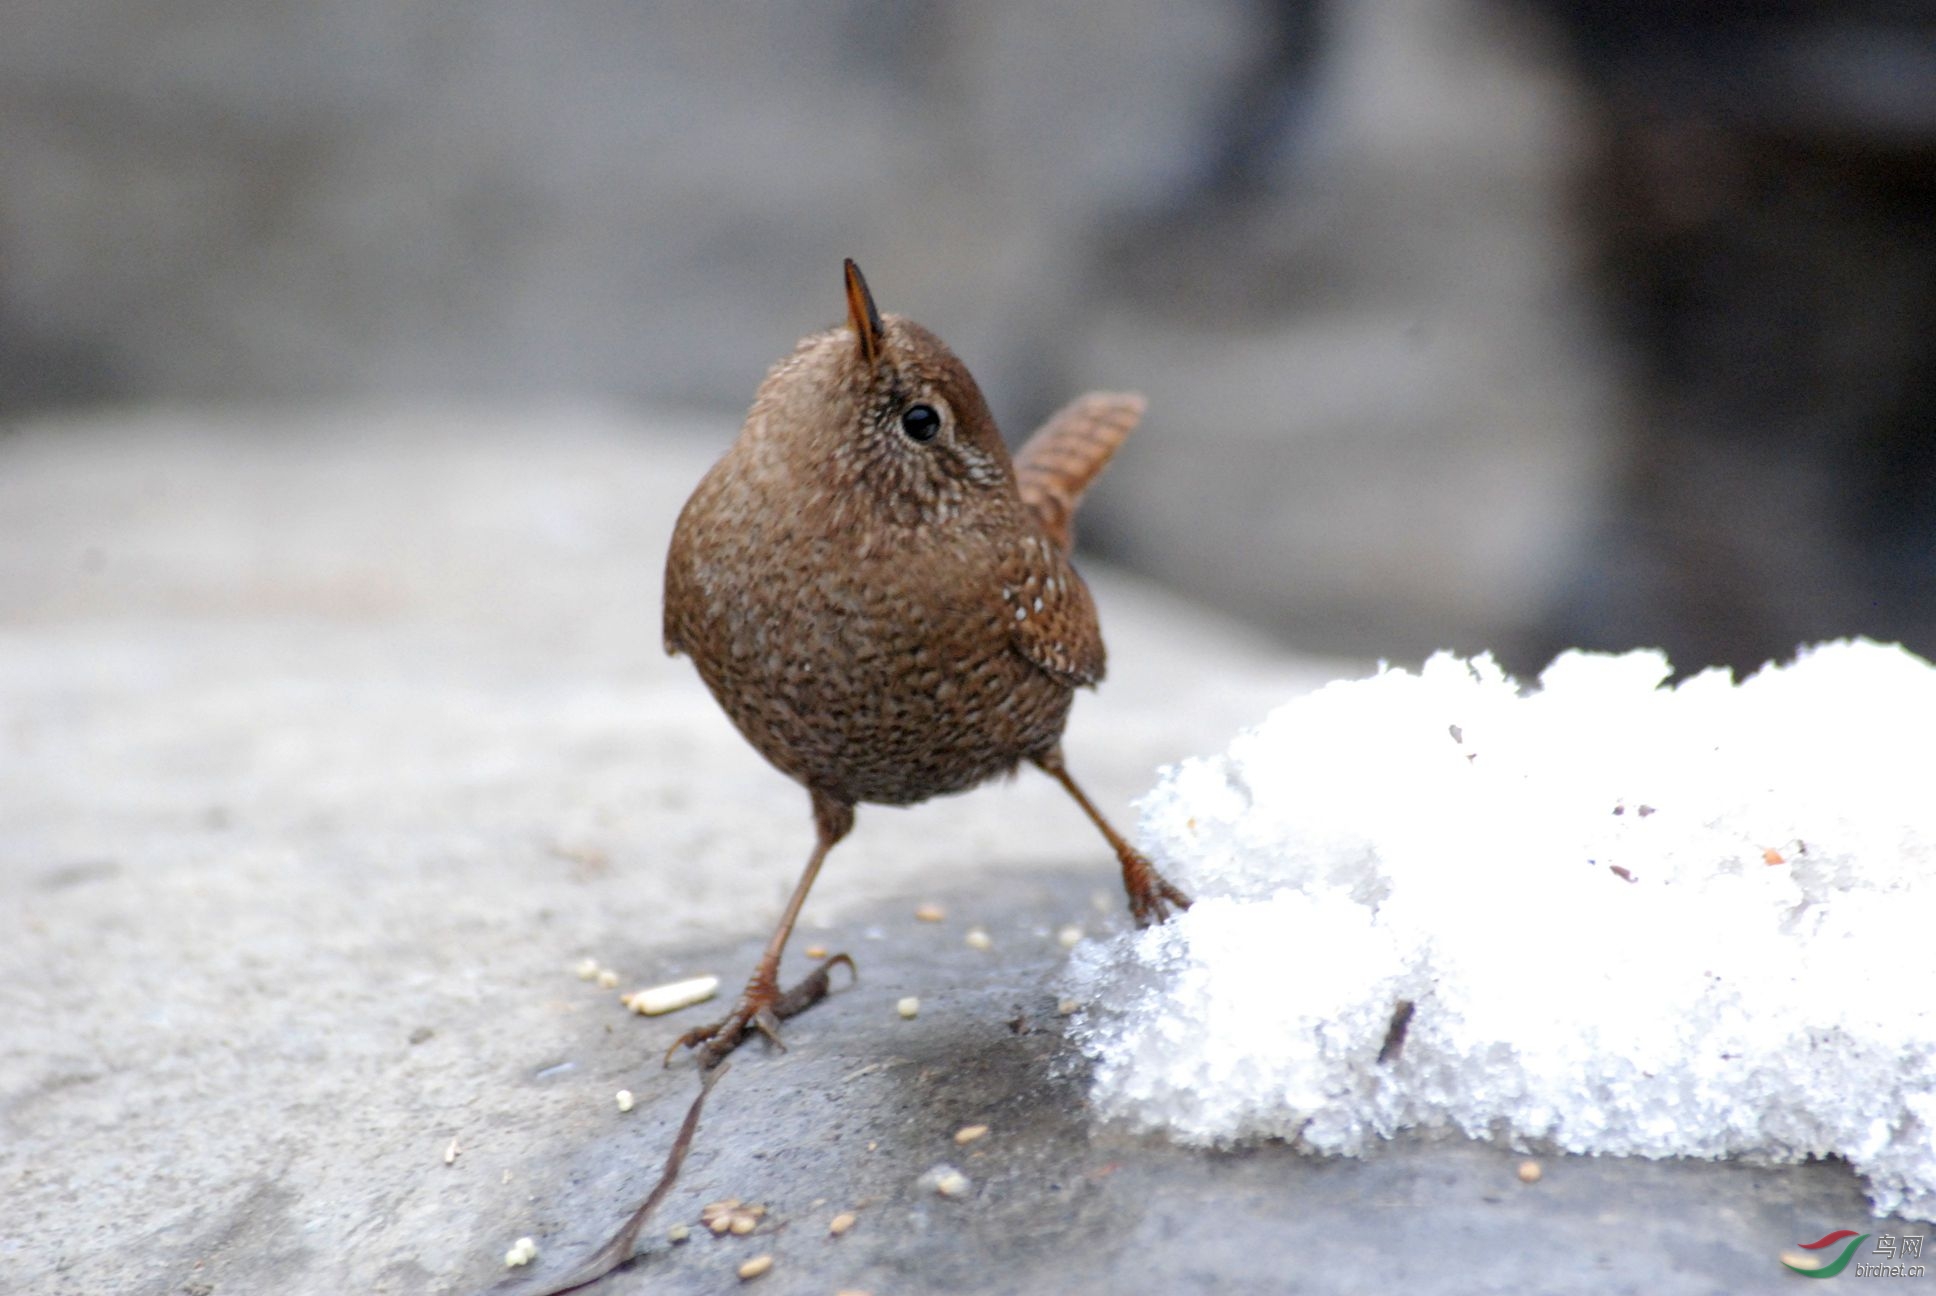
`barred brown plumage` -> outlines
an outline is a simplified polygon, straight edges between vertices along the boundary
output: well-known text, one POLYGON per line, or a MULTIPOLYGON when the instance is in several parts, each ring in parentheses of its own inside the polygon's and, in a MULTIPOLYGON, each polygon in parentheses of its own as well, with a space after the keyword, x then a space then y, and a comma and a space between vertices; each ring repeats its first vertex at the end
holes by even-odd
POLYGON ((1011 460, 973 377, 939 338, 904 316, 880 314, 856 265, 846 262, 847 324, 806 338, 767 374, 736 442, 698 485, 677 523, 666 563, 664 635, 668 651, 689 654, 707 686, 750 744, 810 793, 817 844, 776 931, 729 1016, 680 1038, 709 1068, 756 1028, 778 1043, 778 1022, 824 997, 837 955, 784 994, 776 982, 782 948, 826 853, 851 829, 856 803, 910 804, 971 787, 1029 760, 1062 783, 1116 850, 1135 919, 1154 923, 1190 902, 1109 826, 1066 771, 1059 745, 1075 688, 1100 681, 1106 660, 1093 599, 1068 557, 1081 496, 1142 417, 1142 397, 1092 392, 1059 411, 1011 460))

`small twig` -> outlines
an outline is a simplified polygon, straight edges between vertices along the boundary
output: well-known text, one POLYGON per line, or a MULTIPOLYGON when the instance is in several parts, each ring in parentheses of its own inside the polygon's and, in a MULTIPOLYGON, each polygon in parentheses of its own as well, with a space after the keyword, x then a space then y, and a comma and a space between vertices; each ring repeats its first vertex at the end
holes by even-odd
POLYGON ((546 1286, 526 1290, 515 1282, 501 1284, 489 1290, 489 1296, 560 1296, 598 1281, 632 1259, 638 1237, 648 1218, 673 1188, 694 1137, 705 1102, 715 1083, 730 1067, 723 1063, 701 1070, 701 1088, 690 1107, 669 1152, 660 1179, 628 1220, 595 1252, 570 1273, 546 1286))
POLYGON ((1397 1002, 1383 1043, 1376 1061, 1381 1065, 1388 1065, 1397 1060, 1403 1048, 1416 1005, 1412 1000, 1402 999, 1397 1002))

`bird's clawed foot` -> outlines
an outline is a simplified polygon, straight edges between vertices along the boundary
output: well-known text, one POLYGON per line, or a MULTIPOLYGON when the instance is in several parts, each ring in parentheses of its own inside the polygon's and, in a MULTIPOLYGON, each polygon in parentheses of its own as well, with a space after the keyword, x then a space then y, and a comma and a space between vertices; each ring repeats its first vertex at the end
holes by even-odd
POLYGON ((694 1048, 702 1070, 710 1070, 742 1043, 750 1030, 757 1030, 783 1051, 786 1047, 779 1036, 779 1022, 804 1011, 831 993, 831 970, 837 965, 845 965, 851 974, 858 976, 852 959, 844 953, 829 957, 793 987, 781 992, 770 975, 763 976, 764 968, 757 971, 727 1016, 715 1023, 690 1030, 673 1042, 664 1056, 667 1066, 680 1048, 694 1048))
POLYGON ((1192 902, 1187 895, 1161 875, 1150 861, 1138 851, 1126 848, 1121 855, 1124 883, 1132 916, 1139 927, 1149 927, 1166 921, 1175 913, 1189 908, 1192 902))

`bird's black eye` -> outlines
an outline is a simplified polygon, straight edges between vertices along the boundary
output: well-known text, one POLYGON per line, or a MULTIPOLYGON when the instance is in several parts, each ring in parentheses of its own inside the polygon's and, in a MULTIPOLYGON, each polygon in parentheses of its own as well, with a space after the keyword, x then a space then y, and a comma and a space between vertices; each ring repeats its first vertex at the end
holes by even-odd
POLYGON ((901 427, 905 434, 914 441, 924 443, 932 440, 940 430, 942 420, 937 411, 929 404, 915 404, 906 409, 901 416, 901 427))

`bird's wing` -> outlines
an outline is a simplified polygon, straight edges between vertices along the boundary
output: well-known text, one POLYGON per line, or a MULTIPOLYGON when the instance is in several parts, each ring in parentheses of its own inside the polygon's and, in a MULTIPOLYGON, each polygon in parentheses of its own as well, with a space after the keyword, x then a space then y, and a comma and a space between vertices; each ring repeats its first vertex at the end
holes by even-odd
POLYGON ((1002 582, 1002 613, 1010 627, 1011 643, 1017 651, 1037 667, 1073 687, 1098 683, 1104 675, 1106 656, 1094 602, 1088 588, 1063 551, 1046 535, 1032 531, 1017 544, 1004 568, 1002 582))
POLYGON ((1147 404, 1141 394, 1093 392, 1080 396, 1057 412, 1022 446, 1014 460, 1020 496, 1048 535, 1065 554, 1073 548, 1073 517, 1084 492, 1140 420, 1147 404))

